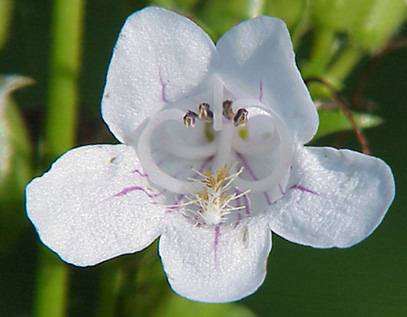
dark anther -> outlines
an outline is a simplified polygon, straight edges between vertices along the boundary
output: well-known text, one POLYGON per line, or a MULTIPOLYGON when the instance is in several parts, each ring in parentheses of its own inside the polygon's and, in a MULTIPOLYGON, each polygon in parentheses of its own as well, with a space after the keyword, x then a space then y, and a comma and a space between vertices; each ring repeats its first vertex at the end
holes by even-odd
POLYGON ((231 120, 234 116, 234 114, 232 106, 232 101, 230 100, 225 100, 223 103, 223 115, 226 119, 231 120))
POLYGON ((213 112, 208 108, 210 108, 209 104, 205 103, 201 103, 198 108, 199 111, 198 116, 200 120, 207 122, 212 122, 213 118, 213 112))
POLYGON ((241 126, 246 124, 248 119, 248 112, 246 109, 242 108, 240 108, 237 112, 233 119, 234 121, 234 125, 237 126, 241 126))
POLYGON ((198 116, 197 114, 191 111, 187 111, 183 118, 184 125, 188 128, 189 127, 194 127, 196 119, 198 116))

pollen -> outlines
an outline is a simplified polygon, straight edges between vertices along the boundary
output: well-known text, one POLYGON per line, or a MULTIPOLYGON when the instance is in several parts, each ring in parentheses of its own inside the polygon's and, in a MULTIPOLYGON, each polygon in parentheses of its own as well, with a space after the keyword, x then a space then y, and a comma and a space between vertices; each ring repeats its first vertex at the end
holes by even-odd
POLYGON ((197 223, 207 225, 218 225, 216 224, 227 222, 233 212, 246 208, 244 207, 232 202, 238 202, 238 198, 248 194, 250 191, 241 192, 233 190, 233 183, 238 176, 242 173, 243 169, 241 169, 235 173, 231 173, 231 167, 224 165, 226 166, 221 167, 214 173, 209 170, 202 172, 195 171, 199 177, 198 179, 193 179, 193 181, 201 183, 203 186, 203 190, 192 195, 184 205, 187 206, 186 213, 191 216, 197 223))

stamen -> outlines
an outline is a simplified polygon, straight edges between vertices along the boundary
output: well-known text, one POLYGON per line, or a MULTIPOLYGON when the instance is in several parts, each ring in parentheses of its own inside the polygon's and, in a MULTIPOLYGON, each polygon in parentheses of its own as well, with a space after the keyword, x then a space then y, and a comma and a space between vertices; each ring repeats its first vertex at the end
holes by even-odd
POLYGON ((248 120, 248 111, 244 108, 240 108, 235 115, 233 121, 234 119, 234 124, 236 127, 241 126, 247 125, 246 124, 248 120))
POLYGON ((185 209, 186 215, 190 216, 201 224, 214 225, 225 222, 229 218, 228 215, 235 211, 236 211, 246 208, 246 206, 236 206, 232 205, 232 201, 238 201, 240 197, 248 194, 249 190, 237 193, 232 191, 232 184, 242 172, 243 168, 234 174, 230 174, 231 168, 225 165, 220 168, 214 174, 210 170, 203 172, 195 171, 201 179, 190 179, 192 181, 203 185, 203 190, 196 193, 191 197, 188 197, 188 201, 182 204, 182 207, 193 205, 197 207, 193 209, 187 208, 185 209))
POLYGON ((230 120, 233 119, 234 115, 235 115, 232 106, 232 101, 230 100, 225 100, 223 103, 223 115, 226 119, 230 120))
POLYGON ((191 127, 195 127, 196 118, 199 116, 195 113, 191 111, 186 111, 188 112, 184 115, 183 120, 184 124, 187 128, 191 127))
POLYGON ((201 103, 198 108, 199 112, 198 115, 199 119, 205 122, 212 122, 213 120, 213 112, 209 109, 210 107, 211 106, 207 103, 201 103))

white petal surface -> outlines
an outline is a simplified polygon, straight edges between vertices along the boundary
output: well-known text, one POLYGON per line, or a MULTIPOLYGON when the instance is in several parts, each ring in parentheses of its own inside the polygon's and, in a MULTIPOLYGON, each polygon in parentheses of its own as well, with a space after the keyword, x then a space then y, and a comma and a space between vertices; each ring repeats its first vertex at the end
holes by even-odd
POLYGON ((160 239, 159 250, 169 282, 174 290, 181 295, 190 299, 205 302, 227 302, 237 300, 251 294, 261 285, 264 280, 266 272, 267 257, 271 249, 271 233, 267 225, 267 221, 262 218, 252 218, 248 224, 239 224, 236 228, 232 225, 222 226, 218 229, 198 227, 189 223, 184 219, 180 219, 168 226, 160 239))
POLYGON ((116 256, 141 250, 152 242, 160 233, 160 227, 162 208, 154 203, 160 196, 148 189, 147 180, 141 169, 136 155, 133 149, 124 145, 94 145, 76 148, 66 153, 53 164, 51 170, 42 176, 33 180, 27 187, 27 213, 37 230, 43 243, 56 252, 64 260, 76 265, 83 266, 92 265, 116 256))
POLYGON ((295 64, 295 58, 289 34, 284 22, 279 19, 261 16, 241 23, 230 30, 218 41, 217 45, 220 61, 218 70, 227 88, 235 94, 240 94, 244 97, 256 98, 272 108, 285 120, 287 125, 296 132, 298 140, 304 143, 308 142, 316 132, 318 125, 318 114, 307 89, 295 64))
POLYGON ((182 96, 186 96, 207 77, 215 49, 213 44, 206 33, 190 20, 175 13, 161 8, 150 7, 135 13, 128 18, 119 36, 108 71, 106 84, 102 102, 102 114, 110 129, 121 142, 129 142, 133 136, 135 128, 144 120, 160 109, 168 102, 173 101, 182 96))
POLYGON ((292 175, 285 196, 270 208, 270 224, 272 231, 291 241, 301 244, 324 248, 333 247, 349 247, 366 238, 381 222, 394 197, 395 189, 393 176, 389 167, 380 159, 349 150, 338 150, 331 148, 319 148, 307 147, 299 149, 293 165, 292 175))

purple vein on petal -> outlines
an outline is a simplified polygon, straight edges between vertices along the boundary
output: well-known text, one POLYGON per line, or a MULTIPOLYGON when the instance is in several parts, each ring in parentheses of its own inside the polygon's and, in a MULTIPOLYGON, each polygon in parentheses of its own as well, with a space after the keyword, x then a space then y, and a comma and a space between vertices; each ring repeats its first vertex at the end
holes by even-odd
POLYGON ((318 193, 299 184, 295 184, 297 185, 294 185, 289 188, 290 190, 294 189, 299 190, 303 192, 310 193, 310 194, 319 195, 318 193))
POLYGON ((162 75, 161 68, 159 70, 159 79, 161 87, 161 100, 166 103, 168 102, 168 100, 166 94, 166 87, 169 81, 165 82, 162 75))
MULTIPOLYGON (((241 162, 243 166, 253 180, 257 181, 258 179, 251 167, 246 159, 241 153, 235 152, 237 156, 241 162)), ((267 192, 263 192, 268 205, 272 205, 272 201, 268 193, 267 192)))
POLYGON ((282 195, 285 195, 286 192, 284 191, 281 185, 282 184, 277 185, 279 186, 279 189, 282 195))
MULTIPOLYGON (((251 212, 250 200, 249 199, 247 195, 247 194, 238 198, 239 206, 241 205, 241 201, 242 199, 244 200, 245 212, 247 216, 250 216, 251 212)), ((235 191, 236 194, 239 195, 242 193, 239 189, 236 188, 235 191)))
POLYGON ((217 250, 219 242, 220 232, 220 226, 218 225, 217 224, 214 228, 214 248, 215 260, 215 264, 217 261, 217 250))
POLYGON ((199 167, 199 172, 201 172, 201 173, 206 169, 209 164, 213 159, 213 156, 209 156, 211 157, 207 157, 203 162, 200 168, 199 167))
POLYGON ((179 194, 175 197, 173 205, 169 206, 167 206, 166 211, 167 212, 172 212, 176 210, 179 210, 182 206, 182 204, 181 203, 184 196, 184 194, 179 194))
POLYGON ((263 82, 264 81, 260 80, 259 85, 259 101, 263 102, 262 101, 263 97, 263 82))
POLYGON ((138 169, 134 169, 132 172, 132 174, 137 174, 142 177, 148 177, 148 174, 143 172, 142 171, 138 169))
POLYGON ((242 219, 242 216, 240 212, 237 212, 237 219, 233 227, 234 230, 240 223, 242 219))
POLYGON ((136 185, 132 186, 131 186, 123 188, 121 191, 113 195, 113 197, 122 197, 132 192, 137 191, 141 191, 145 193, 149 198, 154 198, 160 195, 160 193, 151 193, 146 189, 140 186, 136 185))

